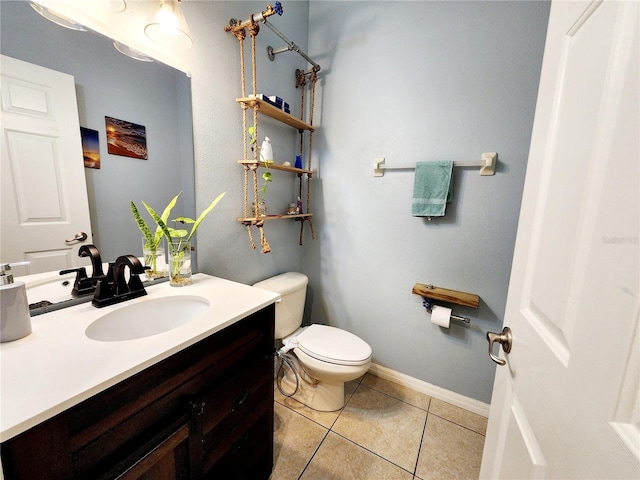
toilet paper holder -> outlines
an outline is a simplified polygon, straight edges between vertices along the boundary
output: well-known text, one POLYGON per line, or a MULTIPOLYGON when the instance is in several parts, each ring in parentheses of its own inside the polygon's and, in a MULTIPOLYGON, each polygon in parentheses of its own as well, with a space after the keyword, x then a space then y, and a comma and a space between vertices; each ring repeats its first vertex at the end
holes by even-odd
MULTIPOLYGON (((433 310, 434 305, 431 299, 427 298, 423 298, 423 305, 427 311, 427 312, 431 314, 433 310)), ((470 324, 470 319, 467 317, 460 316, 453 314, 450 315, 451 320, 455 320, 458 321, 463 322, 466 324, 470 324)))
MULTIPOLYGON (((438 287, 431 284, 426 284, 416 283, 412 289, 412 293, 419 295, 423 297, 423 305, 428 312, 431 313, 434 305, 433 301, 436 300, 477 308, 479 304, 479 295, 438 287)), ((466 324, 470 324, 469 318, 452 314, 450 319, 463 322, 466 324)))

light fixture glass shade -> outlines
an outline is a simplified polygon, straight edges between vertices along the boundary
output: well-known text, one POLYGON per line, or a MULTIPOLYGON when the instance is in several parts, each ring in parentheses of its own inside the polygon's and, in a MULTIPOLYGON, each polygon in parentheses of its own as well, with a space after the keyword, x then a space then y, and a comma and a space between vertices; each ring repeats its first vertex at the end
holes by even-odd
POLYGON ((106 3, 106 10, 110 13, 120 13, 125 11, 127 7, 126 1, 124 0, 104 0, 106 3))
POLYGON ((114 41, 113 44, 115 49, 121 53, 131 58, 139 61, 148 62, 153 62, 153 59, 143 53, 128 46, 117 41, 114 41))
POLYGON ((88 31, 85 27, 79 23, 64 16, 56 13, 47 8, 46 8, 41 5, 34 2, 30 2, 31 7, 42 16, 52 22, 58 25, 72 30, 81 31, 88 31))
POLYGON ((189 28, 184 17, 179 0, 161 0, 159 9, 150 15, 144 30, 147 37, 154 42, 165 47, 185 50, 191 48, 193 43, 189 28))

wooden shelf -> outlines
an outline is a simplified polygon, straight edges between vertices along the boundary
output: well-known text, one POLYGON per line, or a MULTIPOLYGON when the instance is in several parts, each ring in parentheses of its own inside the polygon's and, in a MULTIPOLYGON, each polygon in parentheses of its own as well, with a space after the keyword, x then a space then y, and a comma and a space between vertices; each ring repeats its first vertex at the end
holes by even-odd
POLYGON ((312 212, 307 214, 285 215, 287 214, 279 215, 269 215, 262 217, 238 217, 237 221, 244 224, 255 224, 260 221, 278 220, 289 219, 300 220, 304 220, 309 218, 313 216, 312 212))
POLYGON ((270 169, 283 171, 292 173, 312 175, 313 171, 311 170, 301 169, 290 166, 287 166, 271 162, 266 165, 265 162, 259 161, 257 162, 253 160, 239 160, 238 163, 245 165, 252 165, 257 163, 259 166, 270 169))
POLYGON ((274 106, 269 103, 257 98, 251 97, 245 97, 241 98, 237 98, 236 102, 245 104, 252 108, 258 104, 259 112, 297 129, 302 130, 315 131, 314 127, 298 118, 293 116, 274 106))
POLYGON ((426 284, 416 283, 412 289, 412 293, 425 297, 446 302, 477 308, 479 304, 479 295, 457 291, 426 284))

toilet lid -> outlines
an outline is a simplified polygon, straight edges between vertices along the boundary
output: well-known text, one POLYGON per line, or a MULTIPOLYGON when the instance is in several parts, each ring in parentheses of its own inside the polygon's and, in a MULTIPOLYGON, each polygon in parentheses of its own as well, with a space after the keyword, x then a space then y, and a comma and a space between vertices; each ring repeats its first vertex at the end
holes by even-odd
POLYGON ((372 353, 371 347, 364 341, 355 335, 341 329, 324 325, 314 324, 304 329, 296 338, 298 348, 308 355, 317 359, 331 363, 346 365, 361 365, 366 363, 370 360, 372 353))

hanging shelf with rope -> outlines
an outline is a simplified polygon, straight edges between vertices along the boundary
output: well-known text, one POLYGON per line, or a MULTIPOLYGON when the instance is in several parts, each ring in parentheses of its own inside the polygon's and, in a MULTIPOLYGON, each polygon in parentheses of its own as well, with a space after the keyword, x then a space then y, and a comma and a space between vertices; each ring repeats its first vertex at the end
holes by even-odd
POLYGON ((239 42, 241 74, 241 97, 236 99, 242 109, 242 128, 244 159, 237 161, 244 168, 244 201, 243 216, 238 218, 238 222, 246 227, 252 249, 256 247, 251 227, 256 227, 259 233, 262 253, 269 253, 271 249, 264 231, 264 222, 269 220, 292 219, 300 222, 300 231, 299 244, 302 245, 305 222, 309 223, 312 239, 315 237, 310 206, 311 194, 310 187, 313 174, 312 165, 312 142, 314 130, 313 122, 315 87, 320 66, 314 62, 292 42, 265 19, 274 14, 282 15, 283 11, 281 3, 276 1, 275 6, 267 5, 265 11, 250 16, 248 20, 242 22, 232 19, 224 29, 234 35, 239 42), (260 29, 258 22, 265 24, 290 46, 276 52, 270 47, 269 58, 273 61, 275 54, 290 50, 295 51, 313 65, 309 71, 296 70, 295 74, 296 82, 295 87, 300 88, 301 96, 300 117, 298 118, 274 106, 258 97, 257 92, 256 67, 256 38, 260 29), (258 139, 258 114, 267 116, 298 130, 300 136, 299 153, 301 157, 304 153, 304 135, 308 132, 308 150, 307 169, 261 162, 258 157, 258 148, 251 148, 253 158, 249 158, 249 144, 247 138, 247 116, 250 109, 253 115, 253 138, 258 139), (294 173, 299 177, 299 197, 303 198, 303 184, 306 177, 306 211, 299 214, 258 216, 258 175, 257 171, 260 167, 294 173), (245 68, 244 42, 248 32, 251 42, 251 58, 252 94, 247 94, 245 68), (309 81, 311 93, 309 112, 309 121, 305 122, 305 93, 309 81), (253 209, 248 208, 251 201, 254 205, 253 209))

